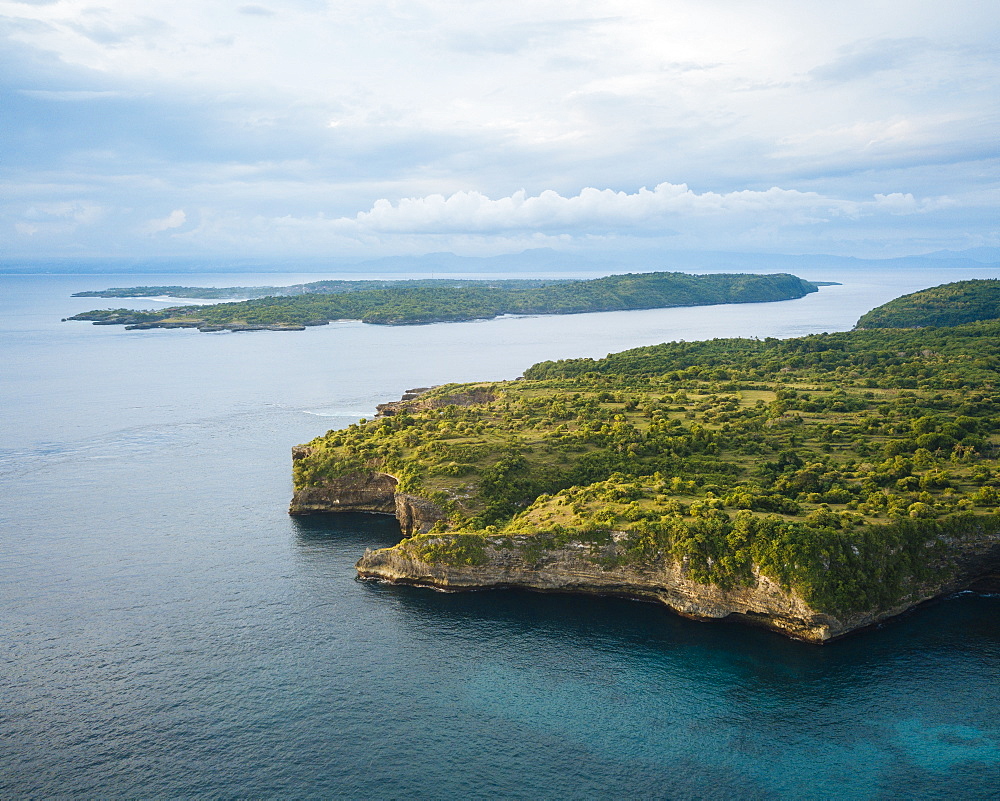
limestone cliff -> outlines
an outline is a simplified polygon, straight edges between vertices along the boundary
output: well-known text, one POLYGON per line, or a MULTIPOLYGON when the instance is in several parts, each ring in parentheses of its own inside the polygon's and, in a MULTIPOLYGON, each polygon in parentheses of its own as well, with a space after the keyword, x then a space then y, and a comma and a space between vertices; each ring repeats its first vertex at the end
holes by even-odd
POLYGON ((425 410, 442 408, 450 405, 461 406, 471 406, 477 404, 487 403, 494 399, 494 393, 486 387, 475 387, 467 391, 423 397, 434 387, 423 387, 406 390, 400 401, 389 402, 377 405, 377 418, 387 417, 406 412, 411 413, 425 410))
MULTIPOLYGON (((806 641, 821 643, 902 613, 924 601, 969 587, 980 589, 996 588, 1000 571, 1000 534, 987 527, 969 531, 965 536, 948 541, 948 555, 938 565, 940 580, 915 584, 907 598, 896 606, 847 615, 830 614, 812 608, 800 594, 787 590, 756 570, 751 583, 728 588, 696 581, 683 563, 667 559, 657 564, 630 562, 616 542, 603 545, 575 540, 557 548, 539 548, 531 535, 481 537, 481 548, 471 557, 447 552, 455 534, 427 535, 434 525, 445 518, 444 512, 429 500, 398 491, 398 479, 386 473, 368 471, 327 479, 320 485, 297 489, 289 513, 360 512, 395 514, 404 540, 395 547, 365 553, 356 566, 360 577, 451 590, 509 588, 621 596, 658 602, 684 616, 701 620, 720 619, 732 616, 806 641)), ((309 454, 307 445, 293 450, 293 458, 303 458, 309 454)))
POLYGON ((366 553, 356 566, 360 577, 453 590, 514 587, 534 590, 622 596, 660 602, 684 616, 699 619, 716 619, 737 614, 802 639, 822 642, 842 631, 838 620, 814 612, 797 596, 785 593, 765 577, 760 577, 756 587, 726 590, 714 585, 700 584, 684 576, 680 565, 670 563, 657 569, 626 567, 604 568, 593 561, 590 546, 585 543, 571 543, 561 549, 549 551, 535 559, 499 543, 486 549, 486 564, 453 565, 436 561, 425 561, 404 542, 400 546, 366 553))
MULTIPOLYGON (((397 492, 398 481, 394 476, 379 472, 366 472, 325 479, 321 485, 298 488, 295 492, 288 513, 295 515, 335 512, 362 512, 392 514, 396 516, 405 537, 428 532, 437 521, 445 517, 444 513, 430 501, 409 494, 397 492)), ((310 455, 308 446, 297 446, 293 451, 293 461, 310 455)))
POLYGON ((685 616, 707 620, 735 616, 803 640, 822 642, 891 617, 929 599, 962 589, 996 587, 1000 573, 1000 469, 995 371, 982 366, 983 327, 963 333, 933 333, 933 342, 908 334, 910 351, 897 350, 901 334, 810 338, 801 352, 823 355, 799 370, 796 351, 757 342, 654 347, 603 359, 545 363, 529 369, 522 380, 410 389, 399 402, 380 405, 377 418, 329 432, 295 449, 293 513, 357 511, 396 515, 405 540, 393 549, 366 554, 357 565, 361 577, 454 590, 497 587, 617 595, 657 601, 685 616), (889 376, 877 370, 885 351, 910 360, 889 376), (838 375, 859 377, 832 389, 826 356, 841 361, 838 375), (738 362, 766 358, 747 373, 738 362), (953 364, 939 361, 947 348, 954 348, 953 364), (761 389, 760 374, 774 381, 774 389, 761 389), (900 391, 902 376, 917 389, 900 391))
POLYGON ((599 546, 584 542, 571 542, 559 548, 535 552, 530 548, 530 537, 491 537, 471 565, 455 559, 427 557, 427 549, 448 544, 448 535, 406 541, 392 548, 366 552, 356 565, 360 577, 451 590, 509 588, 622 596, 659 602, 683 616, 702 620, 719 619, 732 616, 810 642, 821 643, 902 613, 924 601, 971 586, 984 575, 995 574, 1000 563, 1000 539, 974 535, 955 551, 949 581, 917 587, 907 601, 889 609, 874 609, 847 616, 828 615, 812 608, 799 594, 784 589, 755 570, 753 584, 729 588, 693 581, 682 564, 670 560, 658 565, 615 564, 616 546, 599 546))
POLYGON ((378 473, 354 474, 326 480, 322 485, 299 488, 294 494, 289 510, 290 514, 305 514, 323 512, 367 512, 396 514, 396 479, 388 474, 378 473))
POLYGON ((430 501, 404 493, 395 493, 395 514, 399 523, 402 535, 408 537, 418 534, 426 533, 439 521, 446 517, 445 513, 430 501))

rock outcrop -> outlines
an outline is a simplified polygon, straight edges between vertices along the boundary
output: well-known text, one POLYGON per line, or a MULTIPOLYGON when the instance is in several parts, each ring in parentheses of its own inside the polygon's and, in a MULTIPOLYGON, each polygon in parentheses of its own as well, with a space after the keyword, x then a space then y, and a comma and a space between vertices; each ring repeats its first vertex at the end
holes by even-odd
POLYGON ((450 405, 463 406, 471 406, 476 404, 487 403, 494 399, 494 393, 487 387, 476 387, 468 391, 455 393, 447 395, 438 395, 427 398, 423 396, 434 387, 423 387, 406 390, 400 401, 378 404, 376 418, 386 417, 407 412, 415 412, 427 409, 443 408, 450 405))
MULTIPOLYGON (((1000 590, 1000 533, 993 527, 973 524, 962 535, 943 540, 947 552, 934 561, 932 574, 940 578, 913 583, 906 597, 897 605, 844 615, 815 610, 799 593, 787 590, 757 570, 749 584, 727 587, 696 581, 682 562, 667 559, 655 564, 630 560, 615 538, 607 545, 574 540, 558 547, 543 547, 530 535, 475 536, 476 551, 461 553, 453 549, 463 535, 448 533, 425 536, 446 513, 428 499, 398 491, 398 479, 384 472, 365 472, 329 478, 320 485, 297 489, 289 510, 293 514, 336 512, 366 512, 396 515, 404 540, 395 547, 366 552, 356 565, 360 578, 424 586, 450 591, 503 588, 620 596, 657 602, 686 617, 703 620, 733 617, 809 642, 821 643, 896 616, 927 600, 968 588, 984 591, 1000 590)), ((310 445, 293 448, 294 460, 310 456, 310 445)))
MULTIPOLYGON (((493 537, 473 565, 423 557, 421 546, 405 541, 392 548, 366 552, 356 565, 360 578, 417 585, 452 591, 497 588, 520 588, 539 591, 611 595, 658 602, 686 617, 703 620, 733 617, 809 642, 822 643, 901 614, 924 601, 994 580, 1000 572, 1000 544, 994 536, 991 543, 974 536, 955 552, 951 565, 956 568, 949 581, 917 588, 906 602, 889 609, 876 609, 843 617, 815 611, 799 594, 785 590, 766 576, 755 572, 753 585, 725 588, 692 580, 680 563, 669 561, 656 566, 614 565, 614 546, 600 548, 586 542, 571 542, 560 548, 534 552, 527 545, 531 537, 493 537)), ((448 535, 423 541, 422 546, 447 542, 448 535)))
POLYGON ((356 474, 327 480, 320 486, 301 488, 295 492, 289 509, 290 514, 304 514, 328 512, 366 512, 390 514, 396 514, 396 479, 388 474, 380 473, 356 474))
POLYGON ((404 543, 396 547, 366 552, 357 565, 359 577, 452 590, 499 588, 521 588, 539 591, 612 595, 659 602, 683 616, 701 620, 718 619, 736 615, 803 640, 822 642, 844 632, 843 624, 835 618, 814 612, 798 595, 785 592, 766 577, 759 576, 755 587, 724 589, 712 584, 701 584, 687 577, 679 563, 667 563, 655 569, 618 566, 605 568, 595 561, 588 543, 570 543, 561 549, 545 551, 540 558, 526 556, 517 548, 506 548, 501 544, 486 548, 486 564, 458 565, 426 561, 404 543))
MULTIPOLYGON (((445 513, 432 502, 409 494, 397 492, 398 480, 390 474, 378 472, 352 474, 325 480, 321 485, 300 488, 295 491, 288 512, 293 515, 335 512, 362 512, 396 515, 404 538, 427 532, 439 521, 446 517, 445 513)), ((304 458, 310 454, 309 446, 296 446, 293 450, 293 460, 304 458)))
POLYGON ((438 521, 446 518, 445 513, 433 503, 424 499, 404 493, 395 493, 395 514, 399 523, 402 535, 408 537, 418 534, 427 533, 438 521))

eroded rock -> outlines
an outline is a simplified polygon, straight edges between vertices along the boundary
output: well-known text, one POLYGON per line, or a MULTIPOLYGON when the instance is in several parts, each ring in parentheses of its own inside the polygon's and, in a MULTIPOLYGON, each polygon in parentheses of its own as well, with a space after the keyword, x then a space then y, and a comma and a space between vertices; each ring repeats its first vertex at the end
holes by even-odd
MULTIPOLYGON (((397 480, 388 474, 380 473, 365 473, 326 480, 321 486, 300 488, 295 492, 289 508, 290 515, 329 512, 369 512, 389 514, 396 514, 396 492, 397 480)), ((300 446, 296 450, 303 455, 296 458, 304 458, 308 446, 300 446)))

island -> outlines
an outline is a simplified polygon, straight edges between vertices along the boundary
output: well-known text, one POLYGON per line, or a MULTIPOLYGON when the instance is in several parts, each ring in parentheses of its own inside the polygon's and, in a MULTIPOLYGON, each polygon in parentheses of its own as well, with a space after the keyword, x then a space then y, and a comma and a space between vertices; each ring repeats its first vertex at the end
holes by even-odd
MULTIPOLYGON (((431 278, 427 279, 333 279, 282 286, 252 286, 206 287, 167 285, 117 287, 100 290, 90 290, 73 293, 72 297, 132 298, 233 299, 244 300, 265 297, 285 297, 309 294, 335 294, 377 289, 462 287, 492 285, 498 283, 483 279, 431 278)), ((539 287, 571 279, 502 279, 505 287, 521 289, 539 287)))
POLYGON ((366 552, 357 564, 359 577, 452 590, 507 588, 614 595, 655 601, 693 619, 736 618, 818 644, 885 620, 930 599, 967 588, 1000 586, 1000 350, 1000 319, 944 327, 876 328, 782 340, 732 339, 670 343, 589 359, 541 362, 513 381, 416 388, 399 401, 381 405, 375 418, 331 431, 293 450, 293 514, 359 511, 396 515, 403 539, 397 546, 366 552))
MULTIPOLYGON (((298 330, 339 320, 358 320, 370 324, 399 325, 490 319, 503 315, 532 315, 634 310, 732 303, 754 303, 796 299, 817 291, 820 285, 788 274, 720 274, 694 275, 671 271, 615 275, 589 280, 512 280, 455 282, 449 279, 430 279, 387 286, 344 288, 349 282, 326 282, 323 290, 269 296, 234 302, 192 306, 177 306, 155 310, 109 309, 85 312, 68 318, 103 325, 124 325, 129 329, 172 328, 196 328, 202 331, 298 330)), ((182 290, 191 288, 139 287, 132 291, 182 290)), ((124 294, 128 289, 104 290, 124 294)))

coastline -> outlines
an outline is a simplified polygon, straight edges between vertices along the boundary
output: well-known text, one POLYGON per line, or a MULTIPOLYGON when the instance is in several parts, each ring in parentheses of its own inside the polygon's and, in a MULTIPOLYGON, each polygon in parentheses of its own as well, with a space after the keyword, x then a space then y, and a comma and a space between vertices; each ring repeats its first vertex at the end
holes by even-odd
MULTIPOLYGON (((448 592, 513 589, 546 592, 620 597, 661 604, 682 617, 703 621, 733 619, 809 643, 822 644, 877 625, 984 581, 999 586, 1000 535, 986 533, 954 551, 950 560, 964 566, 943 583, 918 585, 907 600, 887 608, 875 608, 851 615, 836 615, 813 609, 797 592, 780 586, 755 568, 752 584, 727 588, 693 579, 682 563, 670 560, 657 564, 617 564, 621 555, 615 544, 603 547, 573 539, 560 548, 536 548, 529 537, 496 536, 490 539, 473 564, 447 559, 427 559, 427 551, 462 536, 430 533, 444 513, 428 500, 395 491, 397 478, 376 472, 368 476, 350 476, 331 482, 325 488, 295 492, 289 511, 293 515, 350 512, 395 515, 404 538, 397 545, 373 551, 368 548, 355 565, 359 579, 417 586, 448 592)), ((298 445, 296 459, 307 455, 298 445)))

